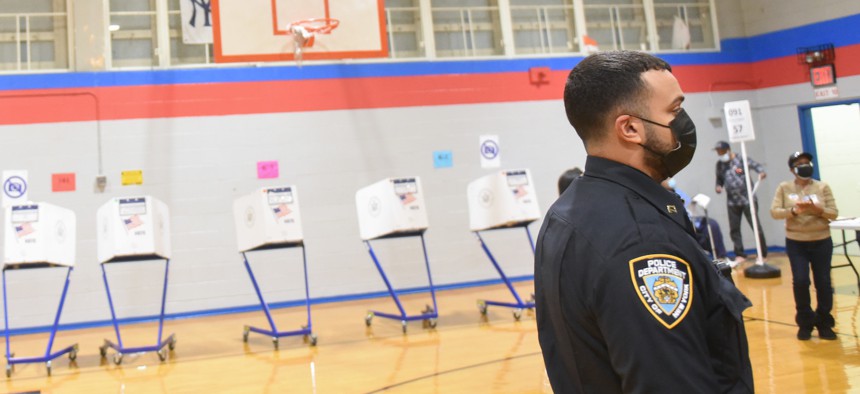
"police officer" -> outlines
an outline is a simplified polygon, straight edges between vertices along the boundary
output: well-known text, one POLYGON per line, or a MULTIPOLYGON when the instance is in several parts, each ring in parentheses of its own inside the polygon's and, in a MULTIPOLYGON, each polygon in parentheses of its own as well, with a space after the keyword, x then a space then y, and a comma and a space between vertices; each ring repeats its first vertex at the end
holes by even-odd
POLYGON ((691 161, 696 145, 695 126, 681 105, 685 97, 667 62, 648 54, 629 51, 597 52, 583 60, 570 73, 563 95, 568 118, 583 142, 588 155, 583 173, 549 210, 538 237, 535 264, 536 305, 539 340, 551 385, 555 393, 693 393, 753 393, 753 381, 742 311, 752 304, 730 283, 720 276, 697 242, 682 200, 660 186, 660 181, 678 172, 691 161))

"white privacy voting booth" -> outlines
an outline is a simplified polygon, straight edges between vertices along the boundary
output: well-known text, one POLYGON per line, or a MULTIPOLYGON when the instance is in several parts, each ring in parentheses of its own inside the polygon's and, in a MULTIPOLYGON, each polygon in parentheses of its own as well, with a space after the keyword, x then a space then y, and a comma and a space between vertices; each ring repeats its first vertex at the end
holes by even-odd
POLYGON ((409 177, 407 178, 388 178, 361 189, 356 194, 356 202, 361 238, 367 240, 392 236, 415 234, 426 230, 428 226, 428 221, 424 196, 419 177, 409 177))
POLYGON ((117 260, 146 259, 169 259, 171 247, 170 238, 169 213, 166 204, 154 198, 147 196, 113 198, 99 208, 97 215, 98 260, 103 263, 117 260))
POLYGON ((272 187, 264 187, 234 200, 233 208, 238 250, 243 258, 245 266, 271 328, 270 330, 249 326, 244 326, 243 339, 247 343, 250 331, 270 336, 276 349, 279 344, 279 338, 286 336, 302 336, 314 347, 317 342, 317 337, 312 331, 306 257, 304 245, 298 193, 294 185, 272 187), (298 330, 290 331, 278 331, 268 305, 265 301, 248 259, 248 252, 259 250, 291 248, 300 246, 302 250, 304 280, 306 299, 307 323, 298 330))
POLYGON ((280 186, 260 189, 235 200, 233 207, 238 248, 240 253, 273 245, 299 243, 303 241, 303 237, 298 195, 295 186, 280 186))
POLYGON ((404 178, 387 178, 359 190, 356 194, 356 205, 359 224, 360 235, 368 249, 370 255, 399 311, 399 315, 369 310, 365 318, 366 325, 370 326, 374 315, 390 319, 400 320, 404 334, 407 330, 407 321, 422 320, 425 326, 435 327, 438 315, 435 293, 423 235, 428 227, 428 221, 423 189, 419 177, 406 177, 404 178), (377 258, 370 241, 384 238, 407 237, 420 236, 433 306, 428 305, 419 315, 407 315, 394 289, 377 258))
POLYGON ((73 267, 75 262, 76 242, 76 217, 74 211, 45 203, 30 203, 6 207, 5 222, 4 265, 46 264, 73 267))
POLYGON ((534 296, 528 301, 523 301, 498 263, 481 236, 481 231, 520 227, 525 229, 533 253, 534 245, 528 225, 540 218, 540 211, 534 186, 529 169, 512 170, 498 171, 470 182, 467 188, 467 196, 469 205, 470 227, 479 241, 482 248, 515 298, 515 303, 483 300, 478 300, 478 306, 482 315, 486 315, 488 305, 492 305, 513 308, 513 317, 518 320, 521 318, 523 309, 534 309, 534 296))
POLYGON ((529 170, 513 170, 509 171, 500 171, 484 176, 469 183, 467 190, 469 209, 470 227, 472 231, 481 231, 490 229, 515 226, 529 223, 540 219, 540 212, 533 183, 529 170))
POLYGON ((160 360, 164 361, 167 357, 166 346, 173 351, 176 340, 173 334, 162 340, 163 325, 170 258, 171 252, 169 211, 166 204, 150 196, 113 197, 97 210, 97 257, 100 262, 111 314, 117 337, 117 344, 106 339, 100 349, 102 357, 106 356, 108 347, 115 350, 114 359, 115 364, 121 364, 124 353, 157 352, 160 360), (117 263, 165 259, 165 269, 157 342, 155 346, 127 347, 123 345, 105 267, 108 263, 117 263))
POLYGON ((7 364, 6 369, 7 377, 11 376, 14 364, 45 362, 49 376, 51 373, 51 363, 55 358, 68 353, 71 360, 75 360, 78 349, 77 343, 52 354, 52 348, 68 287, 71 272, 75 264, 76 242, 76 217, 73 211, 46 203, 27 202, 29 203, 12 205, 5 207, 4 224, 5 232, 4 245, 3 288, 6 353, 7 364), (12 270, 43 267, 65 267, 67 271, 59 305, 50 334, 47 349, 43 357, 13 357, 10 347, 10 328, 8 322, 8 302, 6 282, 6 271, 12 270))

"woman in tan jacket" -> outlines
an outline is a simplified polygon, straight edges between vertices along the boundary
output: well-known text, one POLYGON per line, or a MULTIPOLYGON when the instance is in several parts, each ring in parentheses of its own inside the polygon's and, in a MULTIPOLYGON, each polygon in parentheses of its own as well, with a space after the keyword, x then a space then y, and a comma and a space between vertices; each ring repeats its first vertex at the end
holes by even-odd
POLYGON ((788 164, 796 179, 781 183, 776 191, 771 207, 771 214, 774 219, 785 219, 786 235, 786 252, 790 261, 793 280, 793 289, 796 308, 796 323, 800 326, 796 337, 800 340, 809 340, 814 326, 818 330, 819 339, 836 340, 836 335, 832 329, 835 324, 831 311, 833 303, 833 291, 831 283, 831 262, 833 246, 830 234, 829 222, 837 217, 838 210, 831 189, 827 183, 812 179, 813 172, 812 155, 805 152, 796 152, 789 157, 788 164), (811 310, 810 285, 810 265, 816 292, 817 306, 816 311, 811 310))

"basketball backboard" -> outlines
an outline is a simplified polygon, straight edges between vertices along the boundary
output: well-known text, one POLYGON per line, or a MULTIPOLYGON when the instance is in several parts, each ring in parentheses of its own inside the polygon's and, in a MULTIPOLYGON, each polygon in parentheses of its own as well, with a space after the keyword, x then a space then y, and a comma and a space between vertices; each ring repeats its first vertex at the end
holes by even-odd
POLYGON ((297 22, 310 21, 325 24, 333 19, 337 24, 334 29, 323 29, 322 34, 317 34, 311 42, 312 46, 301 48, 301 60, 388 57, 384 8, 384 0, 212 0, 213 28, 215 55, 215 62, 251 62, 296 60, 296 44, 291 27, 297 22))

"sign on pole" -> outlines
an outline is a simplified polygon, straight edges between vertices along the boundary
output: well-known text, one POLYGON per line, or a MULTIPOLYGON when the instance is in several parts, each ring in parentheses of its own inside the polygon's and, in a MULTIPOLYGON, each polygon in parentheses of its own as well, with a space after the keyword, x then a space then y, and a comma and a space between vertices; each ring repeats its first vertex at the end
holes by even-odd
POLYGON ((727 124, 729 141, 733 143, 756 140, 752 120, 752 115, 748 99, 743 101, 726 102, 724 108, 727 124))

